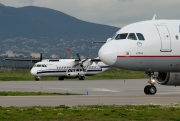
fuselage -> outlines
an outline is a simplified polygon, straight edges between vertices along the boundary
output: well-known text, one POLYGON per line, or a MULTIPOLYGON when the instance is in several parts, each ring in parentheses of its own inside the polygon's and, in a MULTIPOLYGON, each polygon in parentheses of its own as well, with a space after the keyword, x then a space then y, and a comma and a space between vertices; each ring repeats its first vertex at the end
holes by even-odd
POLYGON ((109 67, 109 66, 101 62, 95 63, 90 63, 89 61, 85 62, 83 68, 80 66, 76 66, 78 62, 75 61, 75 59, 59 59, 59 60, 48 62, 50 61, 44 61, 36 63, 32 69, 31 70, 31 74, 35 76, 42 77, 48 76, 63 77, 77 77, 82 75, 83 76, 89 76, 97 74, 102 72, 110 68, 109 67))
POLYGON ((99 58, 106 64, 117 68, 133 70, 140 71, 166 72, 180 72, 180 21, 178 20, 152 20, 148 21, 144 21, 132 24, 129 25, 124 27, 118 31, 117 32, 110 41, 106 43, 100 48, 99 53, 99 58))

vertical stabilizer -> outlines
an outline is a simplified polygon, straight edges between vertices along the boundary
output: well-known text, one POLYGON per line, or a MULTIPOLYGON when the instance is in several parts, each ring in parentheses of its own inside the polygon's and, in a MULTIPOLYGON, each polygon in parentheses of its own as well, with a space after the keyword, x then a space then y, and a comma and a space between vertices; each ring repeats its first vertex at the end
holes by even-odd
POLYGON ((43 56, 41 52, 40 55, 40 61, 42 61, 43 57, 41 56, 43 56))

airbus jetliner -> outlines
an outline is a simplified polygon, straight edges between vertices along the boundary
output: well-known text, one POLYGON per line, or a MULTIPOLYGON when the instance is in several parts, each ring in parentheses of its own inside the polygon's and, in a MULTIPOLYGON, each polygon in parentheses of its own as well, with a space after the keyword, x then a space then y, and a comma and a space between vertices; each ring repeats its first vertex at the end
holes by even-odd
POLYGON ((32 69, 31 68, 31 73, 34 77, 35 75, 35 80, 38 81, 40 80, 40 77, 58 77, 60 81, 61 80, 64 80, 64 78, 79 78, 79 80, 84 80, 85 78, 85 76, 90 76, 98 74, 108 69, 110 67, 102 62, 93 62, 100 59, 81 59, 83 60, 75 59, 45 59, 40 62, 36 63, 32 69))
POLYGON ((110 66, 122 69, 132 70, 139 71, 144 71, 149 77, 149 81, 150 85, 145 86, 144 91, 145 94, 154 94, 158 91, 155 86, 155 82, 162 85, 169 85, 180 86, 180 20, 155 20, 155 16, 152 20, 149 20, 135 23, 128 25, 117 31, 113 37, 108 39, 106 43, 101 47, 98 54, 101 61, 110 66))

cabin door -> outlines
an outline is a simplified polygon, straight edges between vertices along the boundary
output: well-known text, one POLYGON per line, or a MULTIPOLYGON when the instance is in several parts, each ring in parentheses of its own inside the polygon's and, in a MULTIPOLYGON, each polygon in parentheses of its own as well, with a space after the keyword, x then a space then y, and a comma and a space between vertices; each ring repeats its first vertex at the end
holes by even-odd
POLYGON ((168 26, 162 25, 156 25, 160 38, 161 42, 161 47, 160 51, 163 52, 171 52, 172 51, 171 46, 171 39, 168 28, 166 27, 168 26))

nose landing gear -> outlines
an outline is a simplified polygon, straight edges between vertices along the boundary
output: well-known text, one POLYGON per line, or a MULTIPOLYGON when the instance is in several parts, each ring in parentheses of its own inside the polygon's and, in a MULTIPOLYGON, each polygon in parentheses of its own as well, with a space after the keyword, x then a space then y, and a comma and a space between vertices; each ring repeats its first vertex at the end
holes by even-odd
POLYGON ((153 74, 155 73, 147 73, 149 77, 150 78, 148 82, 151 84, 146 86, 145 85, 144 92, 144 93, 148 95, 152 95, 156 94, 157 90, 155 86, 154 87, 155 83, 155 79, 156 75, 153 74))
POLYGON ((145 94, 150 95, 154 95, 157 91, 156 87, 153 85, 147 85, 146 87, 145 85, 144 92, 145 94))
POLYGON ((41 80, 40 79, 40 77, 36 76, 35 79, 37 81, 41 80))

